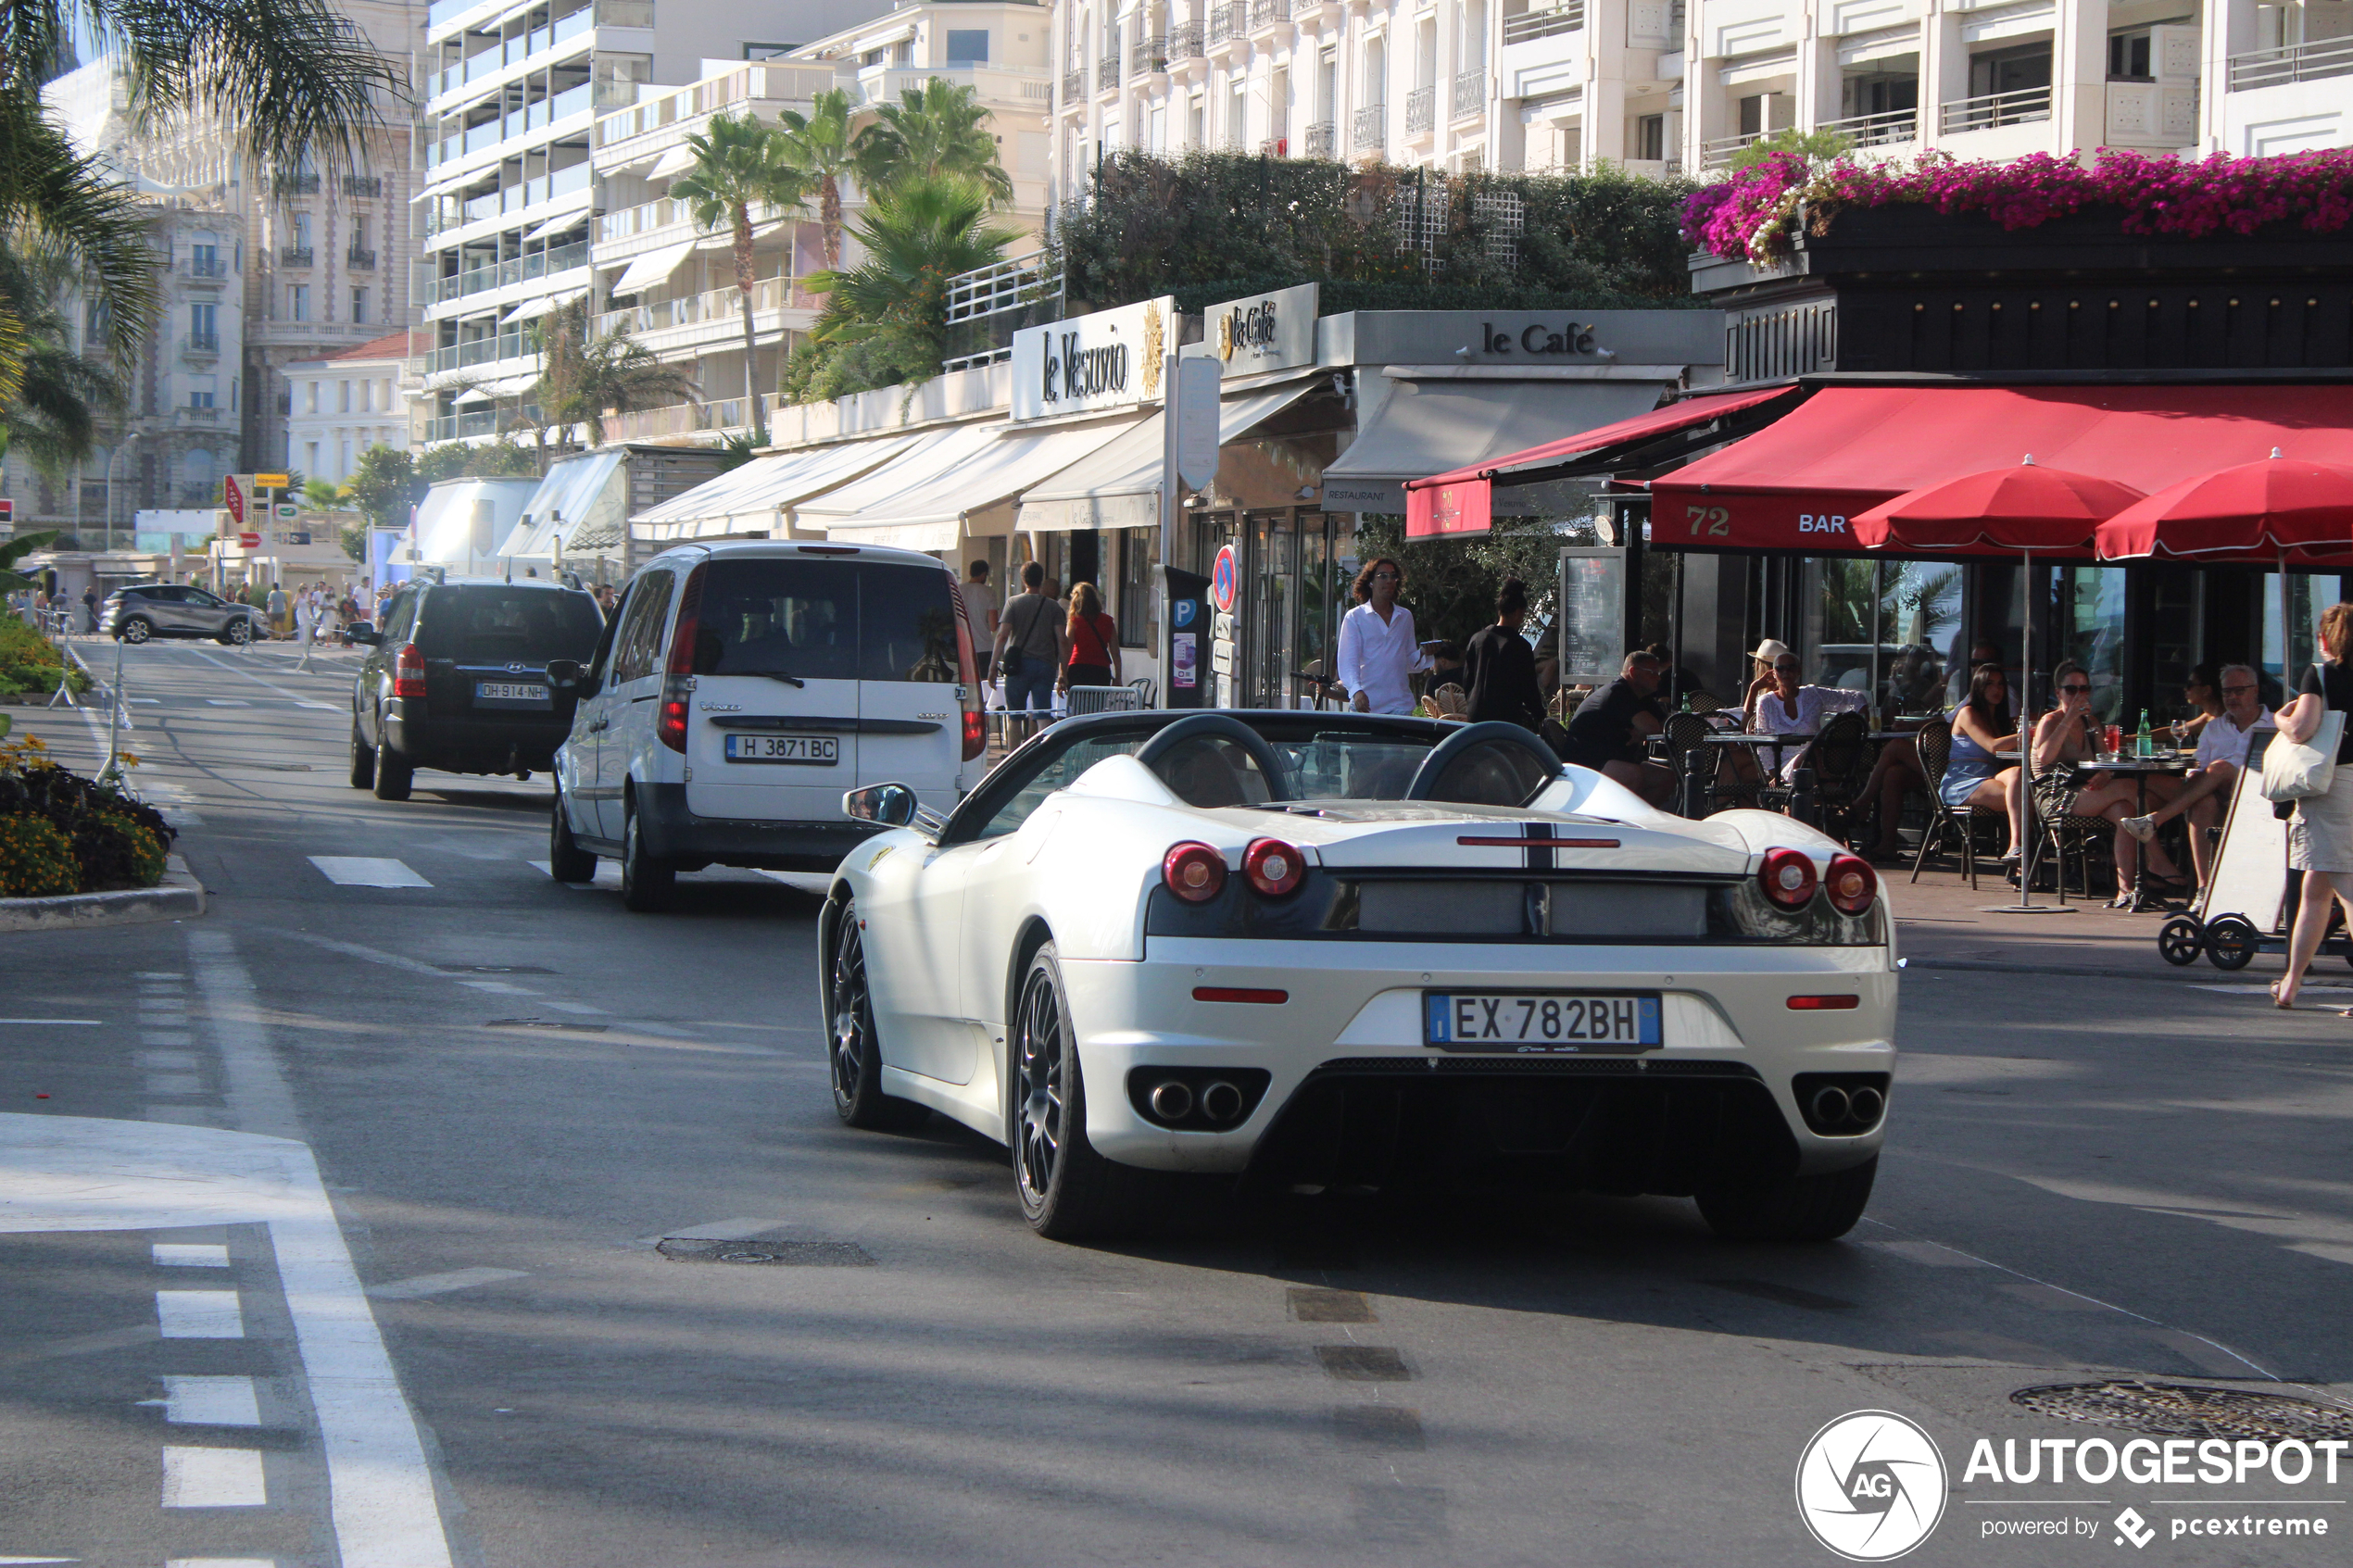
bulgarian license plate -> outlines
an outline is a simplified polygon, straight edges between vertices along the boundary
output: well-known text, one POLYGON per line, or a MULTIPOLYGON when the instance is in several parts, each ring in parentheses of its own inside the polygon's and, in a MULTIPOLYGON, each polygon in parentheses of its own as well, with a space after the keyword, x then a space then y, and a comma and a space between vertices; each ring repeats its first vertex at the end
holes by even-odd
POLYGON ((759 734, 729 733, 724 739, 724 755, 729 761, 830 766, 839 761, 839 736, 828 734, 759 734))
POLYGON ((551 707, 549 688, 547 684, 532 683, 477 682, 475 688, 475 706, 499 706, 546 709, 551 707))
POLYGON ((1441 1049, 1555 1053, 1639 1050, 1661 1046, 1661 1006, 1658 993, 1553 993, 1425 992, 1425 1044, 1441 1049))

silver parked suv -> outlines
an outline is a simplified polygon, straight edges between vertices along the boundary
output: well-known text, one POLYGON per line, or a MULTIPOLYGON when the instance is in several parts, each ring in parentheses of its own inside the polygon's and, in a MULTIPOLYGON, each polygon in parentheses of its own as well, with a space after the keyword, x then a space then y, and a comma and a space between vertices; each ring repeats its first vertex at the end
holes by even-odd
POLYGON ((102 605, 98 627, 100 633, 140 645, 158 636, 208 637, 228 645, 242 645, 267 635, 266 623, 259 610, 220 597, 198 586, 163 583, 130 584, 110 594, 102 605))

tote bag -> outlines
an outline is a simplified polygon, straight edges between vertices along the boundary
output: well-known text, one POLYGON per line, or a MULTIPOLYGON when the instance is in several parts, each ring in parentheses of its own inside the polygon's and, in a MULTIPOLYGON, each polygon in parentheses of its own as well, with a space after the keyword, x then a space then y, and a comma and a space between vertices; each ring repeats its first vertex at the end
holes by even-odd
POLYGON ((2265 751, 2259 787, 2264 797, 2279 805, 2326 795, 2334 784, 2338 751, 2344 736, 2346 713, 2334 709, 2323 712, 2317 731, 2308 743, 2291 742, 2284 735, 2275 735, 2265 751))

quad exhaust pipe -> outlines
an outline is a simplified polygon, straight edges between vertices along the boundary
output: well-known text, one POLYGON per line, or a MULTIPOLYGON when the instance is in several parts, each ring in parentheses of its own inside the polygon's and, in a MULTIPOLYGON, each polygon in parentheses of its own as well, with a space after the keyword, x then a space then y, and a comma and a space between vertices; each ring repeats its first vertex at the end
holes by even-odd
POLYGON ((1193 1107, 1194 1098, 1191 1088, 1182 1081, 1171 1079, 1161 1082, 1150 1090, 1149 1102, 1155 1116, 1166 1123, 1181 1122, 1189 1114, 1193 1107))
POLYGON ((1881 1090, 1865 1084, 1851 1090, 1830 1085, 1816 1090, 1808 1102, 1809 1121, 1818 1131, 1831 1134, 1864 1133, 1879 1123, 1885 1110, 1885 1097, 1881 1090))
POLYGON ((1182 1123, 1195 1116, 1212 1125, 1223 1127, 1239 1122, 1244 1114, 1248 1099, 1240 1086, 1222 1079, 1210 1081, 1198 1091, 1182 1079, 1168 1078, 1152 1085, 1146 1098, 1153 1118, 1168 1125, 1182 1123))
POLYGON ((1225 1124, 1239 1118, 1245 1099, 1240 1090, 1230 1083, 1219 1079, 1209 1084, 1202 1091, 1200 1101, 1202 1115, 1213 1123, 1225 1124))

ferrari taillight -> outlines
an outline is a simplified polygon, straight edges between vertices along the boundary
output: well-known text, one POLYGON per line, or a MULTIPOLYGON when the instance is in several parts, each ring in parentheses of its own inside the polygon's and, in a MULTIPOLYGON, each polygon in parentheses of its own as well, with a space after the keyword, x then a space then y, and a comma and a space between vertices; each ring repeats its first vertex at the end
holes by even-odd
POLYGON ((1303 860, 1301 852, 1294 847, 1277 838, 1259 838, 1249 845, 1243 859, 1244 872, 1253 888, 1265 897, 1280 897, 1297 889, 1303 877, 1303 860))
POLYGON ((1203 903, 1216 897, 1226 884, 1227 867, 1221 853, 1204 843, 1186 842, 1170 848, 1164 859, 1164 881, 1172 893, 1188 902, 1203 903))
POLYGON ((1833 907, 1848 916, 1861 916, 1869 909, 1879 890, 1876 872, 1863 859, 1856 856, 1842 854, 1832 858, 1824 880, 1824 887, 1833 907))
POLYGON ((1759 873, 1759 883, 1768 899, 1780 909, 1793 910, 1801 909, 1813 898, 1818 884, 1818 873, 1812 859, 1800 850, 1784 847, 1767 851, 1759 873))
POLYGON ((427 695, 426 662, 421 649, 415 643, 405 643, 396 650, 394 673, 393 696, 403 698, 422 698, 427 695))

